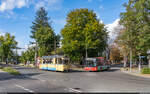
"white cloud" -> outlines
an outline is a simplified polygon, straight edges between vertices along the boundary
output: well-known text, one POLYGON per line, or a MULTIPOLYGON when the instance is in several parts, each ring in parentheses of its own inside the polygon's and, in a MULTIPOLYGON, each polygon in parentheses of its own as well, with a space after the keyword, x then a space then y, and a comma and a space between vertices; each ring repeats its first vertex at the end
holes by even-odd
POLYGON ((109 24, 108 24, 105 26, 107 29, 109 33, 109 42, 110 44, 113 43, 117 36, 119 32, 123 27, 119 24, 120 19, 116 19, 113 23, 109 24))
POLYGON ((99 2, 102 2, 104 0, 99 0, 99 2))
POLYGON ((53 10, 57 10, 61 9, 62 5, 62 1, 64 0, 0 0, 0 11, 2 12, 7 11, 11 11, 16 8, 29 7, 31 5, 33 5, 34 6, 36 10, 40 8, 41 7, 45 7, 46 9, 53 10))
POLYGON ((27 5, 27 4, 29 0, 2 0, 0 6, 0 11, 3 12, 7 10, 13 10, 15 8, 21 8, 27 5))
POLYGON ((88 0, 88 2, 92 2, 92 0, 88 0))
POLYGON ((100 23, 104 23, 103 22, 100 18, 100 16, 98 12, 96 10, 95 14, 96 12, 97 19, 101 20, 100 21, 100 23))
POLYGON ((66 25, 64 24, 66 24, 66 20, 62 19, 55 19, 53 20, 54 24, 66 25))
POLYGON ((0 36, 4 36, 5 34, 5 33, 1 28, 0 30, 0 36))
POLYGON ((63 0, 37 0, 39 1, 35 1, 34 4, 36 10, 40 8, 40 7, 44 7, 48 10, 57 10, 61 9, 62 5, 61 5, 63 0))
POLYGON ((100 22, 100 23, 104 23, 101 19, 100 22))
POLYGON ((18 54, 21 55, 22 51, 26 51, 28 47, 29 43, 30 40, 28 35, 23 35, 25 36, 19 36, 14 39, 18 42, 18 45, 16 45, 22 49, 18 49, 18 54))
MULTIPOLYGON (((92 2, 94 0, 87 0, 88 2, 92 2)), ((97 1, 102 2, 104 0, 99 0, 97 1)))
POLYGON ((100 4, 99 9, 103 9, 103 6, 101 5, 100 4))
POLYGON ((100 16, 98 12, 96 10, 95 12, 98 20, 99 18, 100 20, 100 16))

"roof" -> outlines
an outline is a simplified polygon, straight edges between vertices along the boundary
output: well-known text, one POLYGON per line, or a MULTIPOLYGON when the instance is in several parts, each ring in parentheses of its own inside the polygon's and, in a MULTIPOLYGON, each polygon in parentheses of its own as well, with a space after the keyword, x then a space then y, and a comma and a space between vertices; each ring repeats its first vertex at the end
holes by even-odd
POLYGON ((95 57, 99 59, 104 59, 104 57, 95 57))
POLYGON ((86 60, 95 61, 96 61, 96 58, 86 58, 86 60))
POLYGON ((49 56, 43 56, 41 57, 45 59, 56 58, 64 58, 66 56, 60 55, 53 55, 49 56))

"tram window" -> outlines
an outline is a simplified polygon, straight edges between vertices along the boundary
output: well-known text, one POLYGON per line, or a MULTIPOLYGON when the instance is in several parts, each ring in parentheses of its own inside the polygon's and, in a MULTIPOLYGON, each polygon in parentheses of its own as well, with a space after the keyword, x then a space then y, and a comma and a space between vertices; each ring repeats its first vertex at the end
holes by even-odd
POLYGON ((69 60, 63 60, 63 64, 67 65, 68 61, 69 60))
POLYGON ((44 58, 43 63, 43 64, 47 64, 45 63, 47 62, 44 58))
POLYGON ((46 63, 47 65, 48 61, 47 59, 45 63, 46 63))
POLYGON ((48 62, 46 63, 51 64, 52 63, 52 59, 50 59, 46 61, 48 62))
POLYGON ((49 62, 50 62, 51 65, 53 63, 51 58, 49 62))
POLYGON ((57 59, 57 64, 62 64, 62 59, 60 58, 57 59))

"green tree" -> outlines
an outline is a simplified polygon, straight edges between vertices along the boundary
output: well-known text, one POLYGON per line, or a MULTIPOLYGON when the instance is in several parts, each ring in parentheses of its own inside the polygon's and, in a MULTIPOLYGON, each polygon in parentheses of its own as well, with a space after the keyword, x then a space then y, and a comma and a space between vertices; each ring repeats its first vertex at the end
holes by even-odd
POLYGON ((7 32, 4 36, 0 36, 0 52, 2 60, 3 61, 10 60, 14 55, 14 51, 13 51, 16 47, 17 46, 17 42, 15 40, 15 36, 12 36, 8 33, 7 32))
POLYGON ((42 7, 36 12, 35 22, 34 20, 32 27, 30 28, 32 29, 31 34, 32 32, 31 38, 33 38, 38 44, 38 48, 39 56, 47 55, 51 54, 49 53, 54 50, 54 41, 56 36, 54 32, 54 31, 51 26, 51 22, 49 22, 49 17, 47 17, 47 13, 45 9, 42 7))
POLYGON ((136 22, 138 30, 139 31, 138 34, 139 43, 136 48, 137 49, 139 53, 146 53, 148 49, 149 51, 150 47, 150 30, 149 32, 150 28, 150 11, 149 13, 150 9, 150 1, 148 0, 138 0, 140 1, 136 1, 134 5, 136 12, 137 24, 136 22))
POLYGON ((116 62, 114 63, 118 62, 117 63, 121 61, 122 59, 122 54, 120 49, 116 44, 112 44, 111 46, 110 55, 110 60, 114 62, 112 63, 116 62))
POLYGON ((22 63, 26 63, 28 61, 34 61, 35 49, 35 47, 30 47, 32 48, 28 48, 25 52, 22 52, 20 59, 20 60, 22 63))
POLYGON ((63 28, 61 32, 62 36, 62 48, 64 53, 69 56, 72 60, 81 61, 81 59, 85 58, 86 56, 86 50, 87 48, 88 56, 91 57, 98 56, 98 53, 102 53, 105 49, 107 40, 107 35, 105 27, 104 29, 104 24, 100 23, 100 20, 98 20, 96 15, 92 10, 84 9, 76 9, 72 11, 67 15, 67 23, 64 28, 63 28))
POLYGON ((129 55, 132 55, 130 56, 131 60, 133 56, 134 59, 137 59, 139 53, 145 55, 145 54, 150 47, 150 31, 149 33, 150 27, 150 16, 149 18, 150 10, 150 1, 148 0, 129 0, 128 4, 124 4, 124 5, 126 8, 126 12, 122 13, 121 14, 121 18, 120 22, 124 27, 125 32, 122 34, 120 38, 124 44, 123 45, 130 50, 130 53, 134 53, 129 55))

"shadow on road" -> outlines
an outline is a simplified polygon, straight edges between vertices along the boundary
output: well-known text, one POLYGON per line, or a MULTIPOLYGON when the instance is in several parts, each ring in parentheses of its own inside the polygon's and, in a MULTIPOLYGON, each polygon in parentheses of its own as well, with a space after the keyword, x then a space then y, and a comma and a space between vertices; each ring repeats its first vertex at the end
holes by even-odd
POLYGON ((83 70, 78 70, 70 69, 68 73, 72 73, 81 72, 87 72, 83 70))
MULTIPOLYGON (((75 70, 71 69, 68 73, 72 73, 83 72, 113 72, 121 70, 119 68, 117 69, 113 68, 115 69, 112 68, 111 70, 111 68, 107 70, 95 71, 91 71, 79 70, 75 70)), ((66 71, 66 73, 67 73, 67 72, 66 71)))
POLYGON ((106 71, 105 70, 101 72, 113 72, 121 70, 119 69, 110 69, 106 71))
POLYGON ((116 67, 120 68, 123 67, 123 64, 113 64, 115 65, 111 65, 111 67, 116 67))
POLYGON ((24 67, 16 66, 18 67, 14 67, 12 68, 19 69, 36 69, 36 68, 24 67))
POLYGON ((40 75, 42 73, 33 73, 25 74, 17 75, 17 76, 4 73, 0 73, 0 81, 10 80, 15 79, 23 79, 24 80, 28 79, 33 80, 37 80, 33 78, 30 77, 37 75, 40 75))

